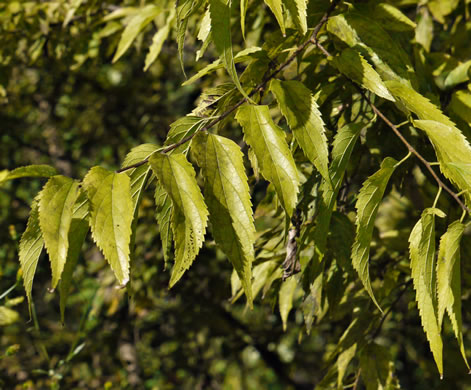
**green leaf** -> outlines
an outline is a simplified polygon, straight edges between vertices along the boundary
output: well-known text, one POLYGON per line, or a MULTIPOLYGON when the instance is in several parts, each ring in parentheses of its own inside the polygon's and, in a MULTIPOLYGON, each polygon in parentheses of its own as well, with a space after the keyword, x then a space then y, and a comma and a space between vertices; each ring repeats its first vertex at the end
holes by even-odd
POLYGON ((82 246, 89 229, 88 216, 88 200, 83 192, 81 192, 76 201, 73 213, 68 236, 69 241, 69 245, 66 262, 64 268, 59 286, 61 320, 64 324, 65 314, 65 309, 74 271, 77 263, 82 246))
POLYGON ((168 37, 171 25, 175 17, 175 10, 176 9, 172 8, 167 18, 164 26, 157 31, 154 36, 148 53, 146 57, 145 62, 144 71, 147 71, 149 67, 153 64, 159 55, 161 51, 163 44, 168 37))
POLYGON ((111 172, 99 167, 94 167, 86 175, 83 182, 90 201, 90 225, 93 239, 101 250, 112 269, 121 286, 126 285, 129 280, 130 244, 132 230, 131 228, 133 217, 133 201, 131 195, 130 177, 126 174, 111 172))
POLYGON ((275 16, 280 28, 283 35, 284 37, 286 34, 283 12, 282 1, 280 0, 264 0, 265 4, 268 6, 275 16))
POLYGON ((446 310, 451 321, 454 332, 459 345, 462 356, 469 370, 470 368, 467 359, 463 341, 461 307, 461 284, 460 243, 465 227, 461 222, 455 220, 448 228, 447 232, 441 237, 440 242, 437 265, 437 285, 438 307, 438 325, 440 330, 442 327, 442 323, 445 311, 446 310))
POLYGON ((368 293, 378 308, 381 309, 374 296, 371 286, 368 267, 370 246, 375 222, 376 215, 390 177, 394 171, 397 163, 393 158, 388 157, 382 162, 380 170, 368 178, 364 183, 359 193, 356 204, 357 214, 356 224, 357 228, 355 241, 352 248, 352 263, 368 293))
POLYGON ((165 269, 167 266, 171 255, 172 241, 173 237, 171 227, 171 223, 173 207, 172 202, 168 194, 162 187, 158 182, 155 189, 156 215, 157 221, 159 225, 159 229, 163 252, 165 265, 165 269))
POLYGON ((279 292, 279 308, 282 320, 283 326, 283 330, 286 331, 287 329, 287 324, 288 316, 293 306, 294 293, 296 289, 297 285, 297 280, 295 276, 290 276, 286 281, 282 282, 279 292))
POLYGON ((213 42, 223 64, 240 93, 247 99, 251 100, 241 86, 235 67, 234 59, 232 50, 231 27, 230 23, 231 9, 231 0, 209 0, 213 42))
POLYGON ((417 25, 396 7, 390 4, 384 3, 380 3, 376 5, 373 16, 378 20, 385 29, 394 31, 405 32, 410 31, 414 31, 417 25))
MULTIPOLYGON (((180 142, 183 138, 189 137, 193 135, 200 130, 207 122, 206 120, 196 116, 187 115, 183 117, 172 123, 165 142, 164 145, 167 146, 180 142)), ((192 141, 189 141, 175 149, 169 153, 182 153, 186 154, 190 147, 192 141)))
POLYGON ((308 26, 307 25, 307 0, 284 0, 283 3, 288 9, 293 16, 294 20, 296 26, 303 35, 307 33, 308 26))
POLYGON ((213 227, 212 231, 216 242, 227 256, 233 265, 240 279, 250 306, 252 306, 252 264, 254 257, 255 229, 249 187, 243 161, 243 155, 238 145, 226 138, 204 132, 199 134, 194 140, 192 150, 195 154, 198 164, 202 168, 203 176, 205 180, 204 191, 205 199, 208 205, 210 221, 213 227))
POLYGON ((244 41, 245 39, 245 24, 246 14, 248 6, 248 0, 240 0, 240 16, 241 30, 244 41))
POLYGON ((64 176, 57 175, 49 179, 40 194, 39 211, 39 221, 46 249, 48 253, 52 271, 52 281, 51 285, 54 290, 59 281, 66 262, 69 246, 69 232, 71 224, 73 211, 73 207, 79 194, 79 183, 72 179, 64 176))
MULTIPOLYGON (((136 168, 130 169, 124 172, 130 177, 131 193, 133 204, 133 214, 135 217, 138 208, 139 202, 147 182, 151 174, 151 169, 148 163, 147 163, 136 168)), ((148 159, 148 158, 160 148, 156 144, 142 144, 134 148, 127 154, 121 167, 127 167, 148 159)))
POLYGON ((389 388, 387 385, 387 381, 389 374, 389 363, 390 359, 387 347, 372 343, 371 344, 367 344, 360 354, 360 360, 361 376, 366 387, 366 390, 385 390, 389 388))
POLYGON ((468 125, 471 125, 471 92, 460 90, 453 93, 450 104, 449 103, 448 109, 454 113, 462 119, 468 123, 468 125))
POLYGON ((471 67, 471 60, 465 62, 460 64, 447 75, 444 82, 444 88, 452 88, 461 83, 465 82, 469 80, 468 72, 471 67))
POLYGON ((32 203, 31 210, 26 229, 22 235, 19 245, 19 259, 23 274, 23 281, 28 301, 29 312, 31 317, 32 297, 32 285, 38 262, 44 243, 39 223, 39 218, 38 205, 39 201, 37 197, 32 203))
POLYGON ((468 191, 464 195, 468 204, 471 204, 471 148, 467 140, 461 132, 456 127, 443 124, 439 122, 430 120, 416 120, 413 125, 426 132, 434 147, 440 166, 441 172, 459 188, 464 191, 468 191))
POLYGON ((436 295, 435 260, 435 215, 444 216, 444 214, 438 209, 429 208, 424 210, 420 219, 412 230, 409 240, 412 276, 414 287, 416 291, 416 298, 423 327, 440 374, 443 375, 442 349, 442 342, 437 314, 436 295))
POLYGON ((308 158, 322 175, 326 181, 330 183, 330 179, 328 169, 328 154, 327 139, 325 135, 325 126, 320 113, 316 102, 310 90, 300 82, 296 81, 281 81, 274 79, 270 84, 270 90, 274 93, 282 113, 286 117, 288 124, 300 146, 308 158))
POLYGON ((357 351, 357 344, 353 344, 339 354, 337 361, 338 374, 337 377, 337 389, 344 389, 343 383, 343 379, 349 364, 355 356, 357 351))
POLYGON ((419 7, 417 14, 416 19, 418 19, 417 26, 415 30, 415 38, 416 42, 422 45, 426 52, 430 52, 432 41, 434 36, 434 32, 433 19, 426 7, 419 7))
POLYGON ((380 77, 373 68, 363 57, 363 56, 353 49, 348 48, 343 50, 341 54, 333 58, 333 64, 340 72, 352 80, 379 96, 391 101, 395 101, 382 81, 380 77))
POLYGON ((360 52, 367 60, 373 64, 383 80, 396 80, 408 85, 416 83, 414 70, 407 54, 399 45, 382 27, 379 23, 363 14, 356 12, 352 12, 347 14, 341 14, 330 18, 327 25, 327 30, 349 46, 360 52))
POLYGON ((149 161, 153 170, 162 186, 169 195, 172 201, 173 207, 172 220, 171 224, 174 238, 175 250, 175 264, 171 274, 170 288, 180 279, 186 270, 190 267, 203 243, 207 225, 208 213, 204 200, 196 181, 195 172, 191 164, 188 162, 183 154, 173 154, 169 155, 157 153, 151 156, 149 161))
POLYGON ((20 167, 10 171, 5 170, 1 172, 0 177, 0 183, 19 178, 30 177, 50 177, 56 175, 57 173, 56 169, 50 166, 46 165, 30 165, 28 166, 20 167))
POLYGON ((270 116, 268 106, 262 106, 244 105, 239 108, 236 115, 236 119, 242 126, 244 131, 245 139, 250 147, 254 150, 261 172, 265 179, 273 183, 279 199, 287 214, 291 216, 296 205, 299 181, 297 169, 292 155, 286 142, 284 132, 279 127, 275 125, 270 116))
POLYGON ((19 320, 19 313, 16 311, 4 306, 0 306, 0 326, 6 326, 11 324, 19 320))
POLYGON ((154 5, 148 5, 137 11, 130 20, 122 34, 118 47, 112 61, 114 63, 126 52, 136 38, 139 33, 161 12, 161 7, 154 5))

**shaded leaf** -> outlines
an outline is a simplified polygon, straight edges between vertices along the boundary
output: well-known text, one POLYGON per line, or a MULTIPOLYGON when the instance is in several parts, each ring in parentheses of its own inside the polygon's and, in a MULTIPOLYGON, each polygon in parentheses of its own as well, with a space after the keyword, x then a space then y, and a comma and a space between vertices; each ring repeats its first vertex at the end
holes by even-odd
POLYGON ((325 126, 316 102, 310 90, 300 82, 296 81, 280 81, 275 79, 270 82, 270 89, 274 94, 280 107, 282 114, 286 117, 288 124, 300 146, 308 158, 322 175, 326 181, 330 183, 330 179, 328 169, 328 156, 327 139, 325 135, 325 126))
POLYGON ((77 182, 70 178, 58 175, 49 179, 40 194, 39 211, 39 221, 46 249, 48 253, 52 271, 52 279, 51 286, 55 289, 61 277, 67 257, 69 246, 69 232, 71 224, 73 211, 73 207, 79 194, 79 186, 77 182))
POLYGON ((387 382, 389 374, 389 363, 390 359, 388 351, 385 347, 373 343, 365 346, 360 355, 360 360, 361 376, 366 386, 366 390, 384 390, 388 389, 387 382))
POLYGON ((31 317, 32 295, 32 286, 38 262, 44 243, 39 223, 39 219, 38 204, 40 199, 36 198, 31 205, 31 210, 26 229, 22 235, 19 246, 19 259, 23 273, 23 281, 28 301, 29 312, 31 317))
POLYGON ((411 266, 411 274, 416 292, 416 299, 423 327, 440 374, 443 375, 442 343, 437 315, 436 294, 435 261, 435 215, 445 216, 439 209, 427 208, 422 214, 421 218, 414 227, 409 238, 411 266))
POLYGON ((213 235, 216 242, 228 257, 238 274, 250 305, 252 305, 251 269, 254 258, 255 229, 248 182, 243 161, 243 155, 239 146, 229 139, 204 132, 198 135, 194 140, 193 150, 198 163, 202 170, 205 181, 204 192, 209 211, 209 216, 213 229, 213 235))
POLYGON ((265 179, 272 183, 283 207, 288 215, 291 216, 296 205, 299 181, 297 169, 292 155, 286 142, 284 132, 279 127, 275 125, 270 116, 268 106, 262 106, 244 105, 237 110, 236 118, 243 128, 245 138, 250 147, 254 150, 260 170, 265 179))
POLYGON ((380 3, 376 5, 374 12, 374 16, 381 24, 384 28, 389 30, 396 31, 412 31, 416 28, 416 24, 403 13, 399 9, 392 5, 387 3, 380 3))
POLYGON ((462 356, 469 370, 470 368, 467 359, 463 341, 461 307, 461 284, 460 243, 465 227, 461 222, 455 220, 448 228, 447 232, 441 237, 440 242, 437 265, 437 286, 438 308, 438 325, 441 330, 445 309, 451 321, 453 329, 459 345, 462 356))
POLYGON ((282 320, 283 326, 283 330, 286 331, 287 329, 287 324, 288 316, 293 306, 294 293, 296 289, 297 285, 297 280, 295 276, 293 276, 283 281, 279 291, 279 308, 282 320))
POLYGON ((353 49, 347 48, 338 56, 334 57, 332 62, 338 70, 352 80, 356 82, 377 95, 391 101, 395 100, 389 92, 387 88, 382 81, 380 77, 373 68, 363 57, 363 56, 353 49))
POLYGON ((171 255, 172 241, 173 237, 171 227, 172 211, 173 209, 172 202, 168 194, 162 187, 158 182, 155 189, 156 215, 157 221, 159 225, 159 229, 163 252, 165 265, 165 269, 167 266, 171 255))
POLYGON ((0 306, 0 326, 6 326, 11 324, 14 323, 19 320, 19 314, 18 312, 14 310, 4 306, 0 306))
POLYGON ((380 170, 368 178, 364 183, 359 193, 356 204, 357 214, 356 224, 357 228, 355 241, 352 248, 352 263, 368 293, 376 305, 381 310, 374 296, 371 286, 369 274, 369 253, 376 215, 390 177, 394 171, 397 163, 393 158, 388 157, 382 162, 380 170))
POLYGON ((132 17, 124 30, 119 43, 115 54, 111 62, 115 63, 126 52, 136 38, 139 33, 161 12, 161 8, 155 5, 148 5, 137 11, 132 17))
POLYGON ((170 288, 180 279, 185 271, 190 267, 203 243, 207 225, 208 213, 204 200, 196 181, 195 172, 191 164, 188 162, 183 154, 174 154, 168 155, 157 153, 150 156, 150 164, 160 183, 172 200, 173 208, 171 225, 174 238, 175 250, 175 264, 171 274, 170 288))
POLYGON ((112 269, 121 286, 126 285, 129 279, 130 245, 132 231, 131 227, 133 218, 133 201, 131 195, 130 177, 126 174, 111 172, 99 167, 94 167, 86 175, 83 182, 90 201, 90 225, 93 239, 101 250, 112 269))

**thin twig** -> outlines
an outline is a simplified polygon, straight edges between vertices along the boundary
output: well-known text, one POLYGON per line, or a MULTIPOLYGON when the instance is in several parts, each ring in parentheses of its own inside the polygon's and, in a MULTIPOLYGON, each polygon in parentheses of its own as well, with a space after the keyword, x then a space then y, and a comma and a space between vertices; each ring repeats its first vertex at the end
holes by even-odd
MULTIPOLYGON (((264 88, 271 79, 272 79, 294 61, 295 58, 310 44, 312 40, 317 41, 317 36, 320 30, 325 24, 333 11, 341 0, 334 0, 319 22, 314 28, 313 32, 310 38, 296 49, 289 57, 272 72, 265 77, 248 95, 249 98, 253 96, 264 88)), ((227 117, 248 100, 248 99, 244 97, 222 114, 194 133, 182 139, 178 142, 158 151, 161 153, 167 153, 188 142, 200 132, 208 130, 227 117)), ((117 170, 118 173, 126 171, 130 169, 136 168, 145 164, 149 161, 149 157, 144 160, 117 170)))
MULTIPOLYGON (((431 164, 412 146, 393 123, 374 105, 365 93, 361 86, 346 76, 344 75, 355 87, 370 106, 376 115, 380 117, 393 131, 400 140, 407 148, 410 153, 414 154, 430 173, 436 182, 440 189, 442 189, 449 193, 462 209, 471 214, 471 210, 463 203, 457 194, 442 181, 433 169, 431 164)), ((311 38, 311 42, 317 46, 325 55, 327 57, 332 55, 325 49, 321 43, 319 43, 316 36, 315 40, 311 38)))

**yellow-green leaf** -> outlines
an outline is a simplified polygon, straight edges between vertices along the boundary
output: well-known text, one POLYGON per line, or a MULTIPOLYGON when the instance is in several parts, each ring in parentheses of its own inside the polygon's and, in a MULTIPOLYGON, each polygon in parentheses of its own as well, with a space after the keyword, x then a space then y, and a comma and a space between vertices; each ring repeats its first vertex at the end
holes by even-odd
POLYGON ((286 34, 283 11, 282 1, 280 0, 264 0, 265 4, 268 6, 275 16, 278 23, 284 37, 286 34))
POLYGON ((444 215, 440 210, 432 208, 427 208, 422 214, 421 218, 414 227, 409 238, 411 266, 411 273, 416 294, 416 299, 420 315, 423 328, 425 332, 440 375, 443 375, 442 342, 437 314, 436 289, 435 264, 435 215, 443 217, 444 215))
POLYGON ((286 142, 284 133, 282 129, 275 125, 270 116, 268 106, 264 106, 244 105, 237 110, 236 118, 243 128, 245 139, 250 147, 254 150, 261 172, 265 179, 273 184, 279 199, 287 214, 291 216, 296 205, 299 181, 297 169, 292 155, 286 142))
POLYGON ((381 23, 384 28, 389 30, 396 31, 412 31, 416 28, 416 24, 403 13, 399 9, 392 5, 387 3, 380 3, 376 5, 373 16, 381 23))
POLYGON ((188 162, 183 154, 166 154, 156 153, 151 156, 149 162, 160 183, 172 200, 173 208, 171 224, 174 238, 175 250, 175 264, 171 274, 170 288, 179 280, 187 269, 191 266, 203 243, 207 225, 208 213, 204 200, 195 178, 195 172, 191 164, 188 162))
POLYGON ((163 44, 168 37, 171 25, 175 17, 175 10, 176 9, 172 8, 167 18, 165 25, 156 32, 153 38, 151 46, 149 47, 149 51, 146 57, 145 62, 144 71, 147 71, 149 67, 153 64, 159 55, 161 51, 163 44))
POLYGON ((296 26, 302 34, 306 34, 308 28, 307 23, 307 0, 284 0, 283 3, 291 14, 294 20, 296 26))
POLYGON ((282 113, 285 117, 297 141, 307 157, 314 165, 328 183, 330 183, 330 179, 328 169, 328 154, 327 139, 325 135, 325 126, 316 102, 310 90, 300 82, 296 81, 281 81, 274 79, 270 84, 270 90, 274 93, 282 113))
POLYGON ((395 101, 395 100, 386 87, 378 74, 368 62, 363 57, 360 53, 353 49, 348 48, 343 50, 341 54, 333 58, 333 64, 339 71, 352 80, 356 82, 377 95, 391 101, 395 101))
POLYGON ((14 310, 4 306, 0 306, 0 326, 6 326, 18 321, 19 317, 19 313, 18 312, 14 310))
POLYGON ((112 61, 113 63, 119 60, 119 59, 128 49, 141 31, 161 12, 161 7, 154 5, 147 5, 141 9, 136 11, 124 30, 119 42, 118 47, 112 61))
POLYGON ((79 187, 78 182, 68 177, 57 175, 49 179, 40 194, 39 209, 39 221, 46 249, 49 255, 52 273, 52 279, 51 285, 54 290, 59 281, 66 262, 69 246, 69 232, 72 220, 73 208, 79 193, 79 187))
POLYGON ((29 311, 31 317, 32 293, 32 285, 38 262, 44 243, 41 231, 39 224, 38 199, 35 199, 31 206, 31 210, 26 229, 22 235, 19 246, 19 259, 23 274, 23 281, 28 301, 29 311))
POLYGON ((124 286, 129 280, 129 273, 131 229, 133 217, 133 203, 131 192, 130 177, 125 173, 115 173, 100 167, 94 167, 88 172, 83 181, 90 203, 90 225, 93 239, 102 251, 120 284, 124 286))
POLYGON ((168 194, 162 187, 158 182, 157 182, 154 196, 156 204, 156 218, 159 225, 159 231, 162 244, 162 248, 164 257, 165 268, 166 268, 170 258, 171 253, 172 241, 173 237, 171 227, 172 210, 173 210, 172 202, 168 194))
POLYGON ((230 21, 231 13, 231 0, 210 0, 210 12, 212 31, 212 36, 214 44, 223 64, 240 93, 246 98, 250 99, 243 89, 240 83, 235 66, 232 48, 231 29, 230 21))
POLYGON ((439 329, 441 329, 445 310, 447 311, 449 317, 464 360, 469 370, 469 366, 467 359, 463 341, 461 307, 461 286, 460 243, 465 227, 461 222, 455 220, 448 228, 447 232, 441 237, 440 242, 437 265, 437 285, 438 307, 438 319, 439 329))
POLYGON ((290 276, 287 280, 283 281, 279 291, 279 307, 280 313, 282 320, 283 326, 283 330, 286 331, 287 329, 287 324, 288 316, 293 306, 294 293, 296 289, 297 285, 297 280, 295 276, 290 276))
POLYGON ((56 175, 57 173, 56 169, 50 166, 46 165, 30 165, 28 166, 20 167, 10 171, 5 170, 1 172, 0 177, 0 184, 7 181, 19 178, 28 177, 50 177, 56 175))
POLYGON ((205 180, 204 192, 209 211, 209 218, 213 227, 213 235, 216 242, 228 257, 237 272, 242 284, 250 306, 252 305, 252 264, 254 257, 255 229, 248 182, 243 162, 243 155, 238 145, 229 139, 204 132, 199 134, 194 140, 192 150, 195 154, 198 164, 202 168, 203 176, 205 180))
POLYGON ((376 305, 381 310, 374 296, 371 285, 369 274, 369 266, 368 268, 370 246, 374 227, 376 215, 390 177, 394 171, 397 163, 393 158, 388 157, 382 162, 380 170, 379 170, 365 181, 359 193, 356 205, 357 213, 356 226, 357 224, 356 237, 352 249, 352 263, 368 293, 376 305))

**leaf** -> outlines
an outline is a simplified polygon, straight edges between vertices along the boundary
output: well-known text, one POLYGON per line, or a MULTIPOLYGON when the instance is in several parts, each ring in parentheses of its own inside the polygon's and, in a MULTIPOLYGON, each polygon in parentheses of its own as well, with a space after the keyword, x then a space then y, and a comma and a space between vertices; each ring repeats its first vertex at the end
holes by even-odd
POLYGON ((471 202, 471 148, 467 140, 461 132, 454 126, 448 126, 436 121, 428 120, 418 120, 413 122, 416 127, 425 131, 433 145, 439 162, 442 173, 456 185, 460 190, 467 191, 464 195, 469 205, 471 202))
POLYGON ((349 364, 355 356, 357 351, 357 344, 353 344, 339 354, 337 361, 338 372, 337 379, 337 388, 340 389, 344 388, 343 385, 343 379, 349 364))
POLYGON ((299 181, 297 169, 292 155, 286 142, 284 132, 279 127, 275 125, 270 116, 268 106, 263 106, 243 105, 238 110, 236 116, 237 120, 243 128, 246 141, 250 147, 254 150, 261 172, 265 179, 273 184, 279 199, 287 214, 291 216, 296 205, 299 181))
POLYGON ((443 375, 442 348, 442 341, 437 317, 436 296, 435 263, 435 215, 445 216, 439 209, 428 208, 423 211, 421 218, 414 227, 409 238, 409 242, 412 276, 414 287, 416 291, 416 299, 423 328, 425 332, 438 369, 441 376, 443 375))
POLYGON ((165 267, 166 268, 169 261, 171 255, 170 253, 172 246, 172 241, 173 237, 171 227, 172 211, 173 209, 172 202, 168 194, 162 187, 158 182, 155 189, 156 216, 157 221, 159 225, 160 236, 162 244, 163 253, 164 257, 165 267))
POLYGON ((333 64, 340 72, 352 80, 379 96, 391 101, 395 101, 382 81, 380 77, 373 68, 363 57, 363 56, 353 49, 348 48, 343 50, 341 54, 333 58, 333 64))
POLYGON ((170 288, 180 279, 185 271, 190 267, 203 243, 207 225, 208 213, 204 200, 196 181, 195 172, 191 164, 188 162, 183 154, 166 154, 156 153, 151 156, 149 162, 161 185, 169 195, 172 201, 173 207, 172 219, 171 224, 174 238, 175 250, 175 264, 171 274, 170 288))
MULTIPOLYGON (((217 59, 203 68, 190 78, 183 83, 182 82, 182 86, 190 85, 199 79, 211 73, 215 70, 224 67, 224 65, 221 60, 222 59, 217 59)), ((234 63, 239 63, 251 59, 253 54, 260 53, 263 51, 261 47, 250 47, 241 51, 234 56, 234 63)))
POLYGON ((114 64, 126 52, 136 38, 139 33, 161 12, 161 7, 154 5, 148 5, 137 11, 132 17, 124 30, 119 42, 118 47, 112 61, 114 64))
POLYGON ((241 30, 244 41, 245 39, 245 24, 246 14, 248 6, 248 0, 240 0, 240 16, 241 30))
POLYGON ((280 81, 275 79, 270 82, 270 90, 274 93, 281 111, 300 146, 308 158, 322 175, 326 181, 330 183, 330 179, 328 169, 328 154, 327 139, 325 135, 325 126, 320 113, 316 102, 310 90, 300 82, 296 81, 280 81))
POLYGON ((252 263, 254 259, 255 228, 247 176, 245 172, 242 153, 239 146, 229 139, 205 132, 199 134, 194 140, 193 150, 198 164, 202 169, 203 176, 205 181, 204 192, 209 211, 209 218, 213 228, 213 235, 216 242, 232 263, 240 279, 250 306, 252 306, 252 263))
POLYGON ((32 285, 38 262, 44 243, 39 223, 39 216, 38 207, 39 200, 37 197, 32 203, 31 210, 26 229, 22 235, 19 245, 19 259, 23 274, 23 281, 28 301, 29 312, 31 318, 32 298, 32 285))
POLYGON ((240 93, 247 99, 251 100, 243 89, 241 85, 236 71, 232 49, 231 28, 230 24, 231 8, 231 0, 209 0, 210 8, 212 35, 213 41, 217 51, 223 64, 240 93))
POLYGON ((463 341, 461 307, 461 284, 460 243, 465 227, 461 222, 455 220, 448 228, 447 232, 441 237, 440 242, 437 265, 437 285, 438 307, 438 328, 442 329, 442 323, 445 311, 446 310, 451 321, 454 332, 460 348, 461 353, 469 371, 470 368, 467 359, 463 341))
POLYGON ((449 103, 448 109, 454 113, 462 119, 468 123, 468 125, 471 125, 471 92, 460 90, 453 93, 450 104, 449 103))
MULTIPOLYGON (((151 174, 151 169, 148 163, 135 168, 125 171, 130 178, 131 194, 133 205, 133 216, 136 216, 136 214, 141 196, 148 180, 151 174)), ((146 144, 142 144, 134 148, 127 154, 123 163, 122 168, 131 166, 142 161, 146 160, 160 148, 157 145, 148 143, 146 144)))
POLYGON ((0 179, 0 184, 7 181, 19 178, 30 177, 50 177, 56 175, 57 173, 56 169, 50 166, 46 165, 30 165, 28 166, 20 167, 10 171, 5 170, 1 172, 0 179))
POLYGON ((378 308, 381 309, 374 296, 371 286, 368 267, 370 246, 375 222, 376 215, 390 177, 394 171, 397 161, 392 158, 388 157, 383 160, 380 170, 379 170, 365 181, 358 195, 358 198, 356 203, 357 215, 356 223, 357 227, 355 241, 352 248, 352 263, 368 293, 378 308))
POLYGON ((415 38, 416 42, 422 45, 426 52, 430 52, 432 41, 434 36, 434 32, 433 19, 426 7, 419 7, 416 19, 418 19, 417 26, 415 30, 415 38))
POLYGON ((465 62, 460 64, 447 75, 444 82, 444 88, 452 88, 461 83, 465 82, 469 80, 468 72, 471 67, 471 60, 465 62))
POLYGON ((84 204, 88 206, 88 201, 84 193, 81 193, 77 199, 75 204, 68 236, 69 241, 69 245, 66 262, 64 268, 59 286, 61 320, 64 324, 65 314, 65 309, 74 271, 77 263, 82 246, 89 229, 88 218, 88 207, 84 208, 84 204))
POLYGON ((130 177, 126 174, 111 172, 99 167, 94 167, 88 172, 83 181, 90 203, 90 225, 93 239, 101 250, 112 269, 121 286, 126 285, 129 280, 130 243, 132 231, 131 227, 133 218, 133 201, 131 195, 130 177))
POLYGON ((394 80, 409 85, 416 83, 414 69, 407 54, 382 27, 379 23, 363 14, 358 12, 351 12, 347 14, 342 14, 329 18, 327 25, 327 30, 349 46, 360 52, 368 61, 372 63, 383 80, 394 80))
POLYGON ((40 194, 39 209, 39 221, 46 249, 49 255, 52 273, 52 279, 51 285, 54 290, 59 281, 67 259, 69 244, 69 232, 72 219, 73 207, 79 194, 79 184, 74 180, 64 176, 57 175, 49 179, 40 194))
POLYGON ((286 32, 285 28, 284 19, 283 13, 282 2, 281 0, 264 0, 265 4, 268 6, 275 16, 278 23, 282 32, 283 36, 286 36, 286 32))
MULTIPOLYGON (((183 138, 189 137, 200 131, 202 127, 206 124, 206 120, 196 116, 187 115, 183 117, 172 123, 165 142, 164 145, 167 146, 180 142, 183 138)), ((170 153, 182 153, 186 154, 190 147, 192 140, 171 151, 170 153)))
POLYGON ((389 363, 390 359, 387 347, 372 343, 371 344, 367 344, 360 354, 360 361, 361 375, 366 387, 366 390, 385 390, 389 388, 387 385, 387 381, 389 373, 389 363))
POLYGON ((152 43, 150 47, 147 55, 145 61, 144 71, 147 71, 149 67, 153 64, 159 55, 161 51, 163 44, 168 37, 171 25, 175 17, 175 10, 176 9, 172 8, 166 20, 165 25, 156 32, 153 38, 152 43))
POLYGON ((380 3, 376 5, 373 16, 379 21, 384 28, 389 30, 402 32, 413 31, 417 26, 416 24, 397 8, 390 4, 384 3, 380 3))
POLYGON ((293 16, 296 27, 298 28, 303 35, 307 33, 307 0, 284 0, 283 3, 289 10, 293 16))
POLYGON ((293 305, 293 301, 294 293, 296 289, 297 285, 297 280, 295 276, 293 276, 282 282, 279 292, 279 308, 282 320, 283 326, 283 330, 286 331, 287 329, 287 324, 288 316, 291 310, 293 305))
POLYGON ((197 11, 204 2, 201 0, 184 0, 177 2, 177 41, 179 57, 180 62, 183 73, 185 74, 183 58, 183 51, 184 45, 185 35, 187 28, 189 18, 197 11))
POLYGON ((4 306, 0 306, 0 326, 6 326, 11 324, 19 320, 19 313, 16 311, 4 306))

